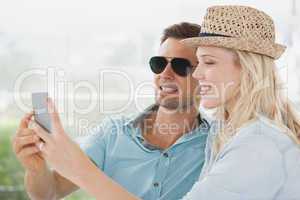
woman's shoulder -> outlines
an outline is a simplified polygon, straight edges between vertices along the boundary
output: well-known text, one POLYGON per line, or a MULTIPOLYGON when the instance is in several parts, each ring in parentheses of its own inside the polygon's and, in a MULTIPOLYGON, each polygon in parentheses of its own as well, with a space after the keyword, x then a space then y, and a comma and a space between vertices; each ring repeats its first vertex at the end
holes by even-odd
POLYGON ((288 135, 288 129, 284 127, 281 127, 271 120, 260 115, 257 119, 239 129, 237 133, 237 137, 233 139, 233 145, 242 143, 251 145, 255 148, 266 147, 278 150, 281 154, 285 154, 289 151, 295 151, 300 153, 300 149, 298 144, 288 135))

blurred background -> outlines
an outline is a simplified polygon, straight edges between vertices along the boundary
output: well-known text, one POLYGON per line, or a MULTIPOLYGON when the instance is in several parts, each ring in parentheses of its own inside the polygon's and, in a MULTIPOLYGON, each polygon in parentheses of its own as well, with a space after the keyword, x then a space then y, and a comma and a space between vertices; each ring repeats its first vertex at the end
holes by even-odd
MULTIPOLYGON (((0 200, 28 199, 23 186, 23 171, 12 152, 10 142, 20 118, 27 112, 31 110, 31 92, 46 91, 55 99, 68 133, 74 138, 84 135, 106 115, 131 114, 138 112, 153 102, 152 74, 148 66, 148 59, 156 53, 163 28, 183 21, 199 23, 208 5, 235 4, 252 6, 263 10, 274 18, 277 31, 277 41, 286 44, 288 48, 284 55, 277 62, 278 68, 285 87, 287 94, 296 105, 300 104, 299 98, 300 92, 299 83, 300 71, 297 67, 300 63, 300 53, 299 49, 300 41, 300 4, 294 0, 278 1, 238 0, 224 0, 220 1, 212 0, 167 0, 163 1, 155 0, 150 1, 138 0, 119 1, 115 0, 87 0, 83 1, 59 0, 12 0, 8 1, 0 0, 0 173, 0 200)), ((80 199, 93 199, 81 191, 64 198, 69 200, 80 199)))

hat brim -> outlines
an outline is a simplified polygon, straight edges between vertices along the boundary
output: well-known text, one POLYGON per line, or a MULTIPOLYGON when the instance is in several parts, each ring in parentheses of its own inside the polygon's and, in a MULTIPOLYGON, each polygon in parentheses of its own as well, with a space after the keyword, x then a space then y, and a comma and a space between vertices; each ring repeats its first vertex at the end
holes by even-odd
POLYGON ((269 42, 269 41, 248 40, 241 38, 213 36, 214 37, 194 37, 181 40, 181 42, 187 45, 192 47, 207 46, 211 46, 222 47, 239 50, 252 52, 260 54, 266 55, 274 59, 278 59, 284 52, 286 48, 284 45, 269 42))

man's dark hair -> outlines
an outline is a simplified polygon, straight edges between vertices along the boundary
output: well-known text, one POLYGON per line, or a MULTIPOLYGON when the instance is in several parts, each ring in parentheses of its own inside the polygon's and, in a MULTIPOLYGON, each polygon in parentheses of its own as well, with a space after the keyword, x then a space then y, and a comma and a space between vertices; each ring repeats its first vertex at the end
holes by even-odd
POLYGON ((169 38, 182 39, 193 37, 197 37, 199 34, 201 27, 200 25, 194 23, 182 22, 183 23, 174 24, 164 29, 163 34, 161 38, 161 44, 166 40, 169 38))

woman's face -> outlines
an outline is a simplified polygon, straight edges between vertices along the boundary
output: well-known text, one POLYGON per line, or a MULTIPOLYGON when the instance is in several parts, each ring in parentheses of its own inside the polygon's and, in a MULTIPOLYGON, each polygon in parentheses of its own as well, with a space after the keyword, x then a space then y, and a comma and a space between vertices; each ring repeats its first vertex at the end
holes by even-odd
POLYGON ((196 53, 198 61, 199 62, 192 76, 199 81, 200 88, 201 104, 204 108, 214 108, 227 103, 232 100, 239 86, 240 80, 240 76, 241 68, 239 63, 237 54, 229 49, 209 46, 202 46, 198 48, 196 53))

